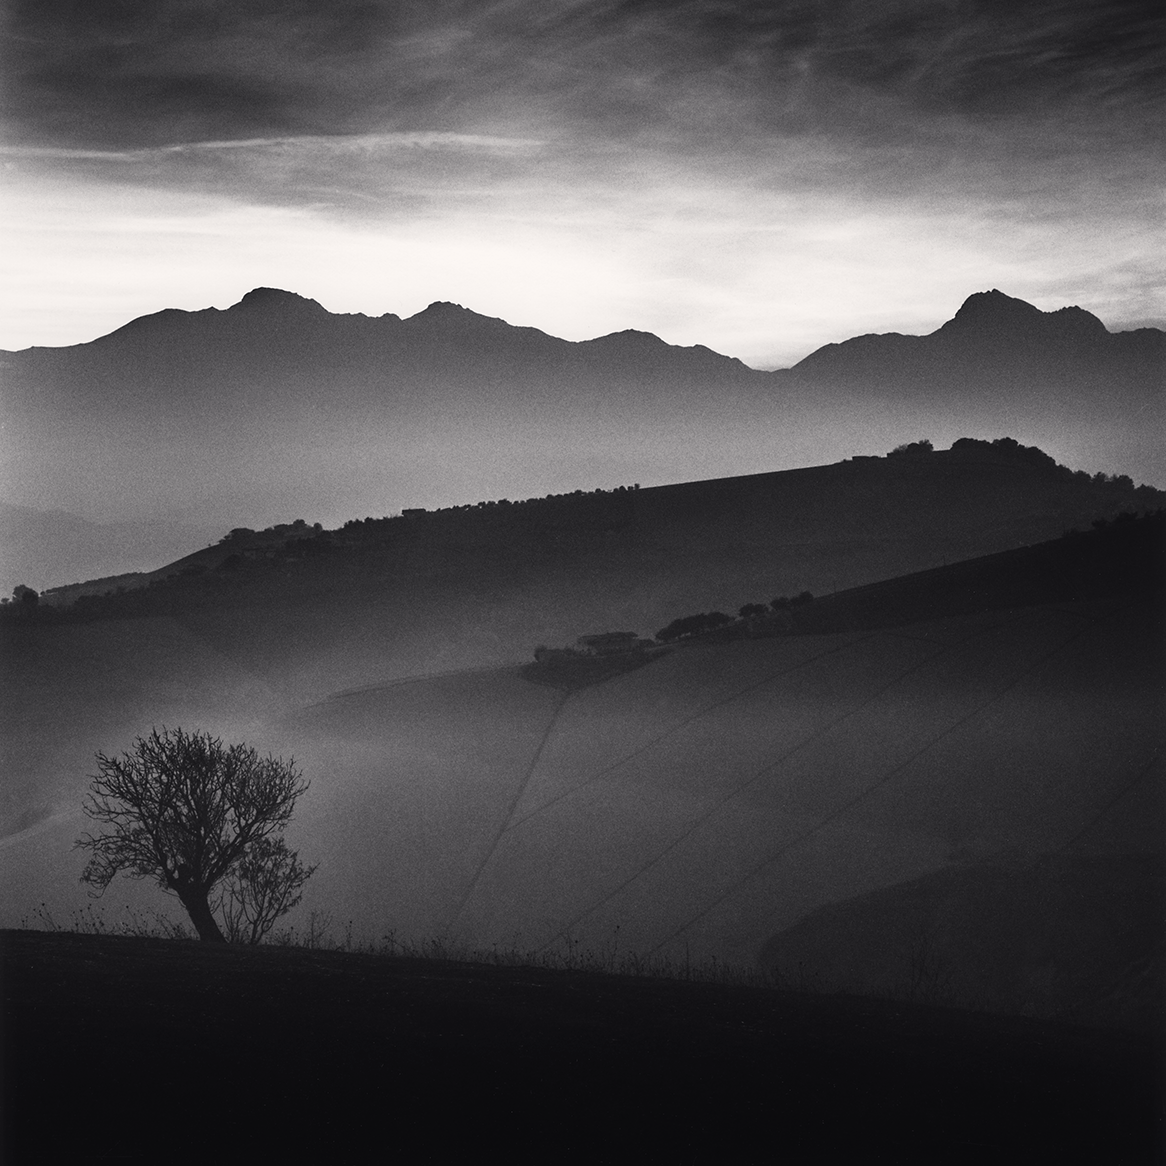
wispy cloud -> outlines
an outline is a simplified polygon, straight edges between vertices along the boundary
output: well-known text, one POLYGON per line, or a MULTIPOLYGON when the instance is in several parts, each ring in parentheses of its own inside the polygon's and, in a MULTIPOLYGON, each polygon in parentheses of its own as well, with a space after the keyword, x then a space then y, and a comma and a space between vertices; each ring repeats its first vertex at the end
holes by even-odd
POLYGON ((0 157, 86 161, 139 162, 164 159, 168 156, 220 151, 258 151, 265 150, 367 154, 375 152, 407 149, 510 154, 535 150, 546 144, 537 139, 432 131, 403 132, 350 135, 313 135, 231 139, 185 142, 128 150, 108 150, 53 146, 21 145, 0 145, 0 157))

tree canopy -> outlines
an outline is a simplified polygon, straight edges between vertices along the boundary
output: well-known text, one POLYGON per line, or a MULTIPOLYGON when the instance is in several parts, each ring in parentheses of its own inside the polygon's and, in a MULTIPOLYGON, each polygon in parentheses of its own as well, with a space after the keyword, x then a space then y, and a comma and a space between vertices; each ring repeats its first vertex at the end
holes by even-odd
POLYGON ((117 758, 97 753, 98 770, 83 808, 90 818, 108 828, 104 834, 82 836, 76 846, 92 852, 81 878, 101 895, 118 874, 155 880, 164 891, 178 895, 202 940, 223 941, 225 937, 213 913, 209 896, 220 888, 218 900, 232 938, 260 939, 277 917, 299 902, 299 890, 315 868, 304 868, 279 835, 291 818, 297 798, 309 788, 292 762, 260 757, 254 748, 240 744, 227 746, 211 734, 164 728, 136 739, 131 750, 117 758))

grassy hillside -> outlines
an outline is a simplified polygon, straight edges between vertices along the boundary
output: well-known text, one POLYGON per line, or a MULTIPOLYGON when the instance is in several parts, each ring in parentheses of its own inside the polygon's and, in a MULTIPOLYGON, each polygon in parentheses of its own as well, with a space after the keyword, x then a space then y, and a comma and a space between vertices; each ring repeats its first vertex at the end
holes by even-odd
POLYGON ((512 1161, 753 1161, 1030 1162, 1041 1159, 1154 1163, 1161 1148, 1159 1058, 1151 1041, 1024 1020, 978 1017, 941 1009, 710 984, 285 948, 221 948, 189 942, 7 931, 0 934, 4 997, 6 1161, 156 1162, 161 1144, 177 1160, 359 1160, 381 1149, 411 1161, 447 1161, 493 1149, 512 1161))
MULTIPOLYGON (((308 703, 277 696, 240 670, 230 701, 210 702, 221 659, 196 652, 175 623, 150 628, 155 674, 137 672, 135 701, 168 699, 170 714, 188 725, 228 726, 263 748, 295 756, 314 783, 291 832, 307 859, 321 864, 301 911, 326 910, 364 935, 449 936, 469 942, 564 950, 575 944, 684 958, 808 966, 811 948, 822 975, 853 983, 853 967, 828 957, 831 932, 786 948, 775 938, 824 908, 956 870, 970 887, 1023 886, 1036 877, 1062 889, 1038 902, 1050 943, 987 949, 979 965, 973 909, 942 959, 962 961, 960 976, 931 984, 954 1000, 1046 1015, 1086 1011, 1101 1016, 1108 987, 1158 959, 1150 927, 1118 921, 1122 943, 1101 943, 1093 914, 1125 896, 1152 903, 1162 835, 1163 608, 1151 576, 1109 576, 1111 595, 1003 607, 1009 577, 1025 597, 1033 575, 1002 555, 974 569, 992 602, 986 610, 876 628, 685 644, 630 671, 573 691, 528 682, 520 665, 357 687, 308 703), (182 665, 187 687, 165 689, 166 669, 182 665), (1084 879, 1091 895, 1071 892, 1084 879)), ((16 923, 44 900, 61 919, 81 901, 76 882, 82 859, 67 849, 82 825, 76 810, 86 770, 79 756, 43 819, 0 844, 6 923, 16 923)), ((130 732, 124 694, 91 673, 74 692, 62 687, 53 716, 71 699, 91 716, 69 744, 116 748, 115 731, 130 732)), ((887 932, 867 989, 910 990, 915 924, 947 927, 909 914, 887 932)), ((1093 546, 1115 562, 1113 540, 1103 531, 1063 542, 1072 549, 1093 546)), ((150 902, 148 887, 112 891, 111 910, 150 902)), ((120 622, 48 628, 63 637, 149 623, 120 622)), ((1108 1014, 1109 1022, 1138 1023, 1140 997, 1108 1014)), ((42 677, 62 674, 50 656, 41 654, 42 677)), ((909 596, 922 582, 907 579, 892 593, 909 596)), ((1039 908, 1017 905, 1021 921, 1039 908)))
MULTIPOLYGON (((1105 993, 1158 959, 1145 927, 1118 922, 1128 942, 1102 944, 1091 916, 1125 894, 1149 903, 1161 848, 1163 644, 1160 539, 1152 523, 1131 522, 814 601, 783 634, 693 641, 582 688, 532 683, 525 662, 538 639, 563 644, 583 631, 639 626, 626 607, 604 608, 617 575, 649 595, 653 574, 612 552, 601 587, 558 567, 508 560, 487 537, 491 528, 452 515, 450 530, 478 540, 490 569, 422 572, 415 554, 454 555, 461 543, 405 534, 396 549, 405 564, 370 588, 387 561, 353 543, 348 591, 310 589, 338 573, 294 576, 295 563, 265 559, 229 603, 186 602, 208 592, 173 590, 172 612, 119 618, 10 617, 4 624, 4 836, 0 841, 0 923, 15 927, 42 903, 61 921, 87 903, 77 882, 84 858, 70 848, 85 824, 78 809, 95 751, 118 752, 154 723, 206 729, 298 761, 312 782, 288 839, 319 867, 300 912, 327 911, 362 935, 433 936, 561 950, 571 945, 747 964, 819 961, 821 974, 853 983, 853 967, 834 958, 830 926, 775 956, 777 939, 824 909, 953 871, 967 872, 942 909, 975 916, 989 886, 1023 887, 1026 877, 1068 889, 1096 877, 1096 896, 1050 892, 1049 907, 1016 906, 1018 920, 1043 911, 1049 943, 990 955, 970 927, 946 936, 948 962, 984 948, 985 963, 944 984, 956 999, 1042 1015, 1103 1011, 1105 993)), ((600 499, 601 507, 657 507, 650 529, 684 532, 699 546, 700 601, 669 616, 726 602, 710 582, 725 563, 712 551, 733 508, 765 527, 747 493, 772 482, 710 483, 666 522, 668 496, 640 490, 600 499)), ((887 933, 899 938, 871 956, 871 991, 911 987, 914 906, 887 933)), ((151 887, 123 882, 108 895, 109 912, 167 902, 151 887)), ((1109 1020, 1135 1024, 1141 1005, 1135 991, 1109 1020)), ((975 474, 1005 472, 971 458, 975 474)), ((822 481, 854 472, 828 466, 822 481)), ((1019 458, 1004 477, 1031 469, 1019 458)))
POLYGON ((335 699, 287 717, 284 730, 300 756, 318 766, 343 764, 349 781, 323 818, 330 836, 344 839, 345 860, 321 867, 320 890, 351 880, 344 897, 361 925, 452 931, 481 941, 517 935, 522 943, 620 943, 629 949, 753 961, 763 940, 816 906, 946 867, 1053 853, 1097 830, 1101 852, 1153 851, 1159 825, 1152 816, 1123 817, 1115 798, 1151 796, 1159 785, 1161 675, 1153 646, 1160 627, 1147 604, 1096 603, 1031 609, 917 625, 891 632, 797 637, 685 648, 634 672, 561 699, 540 690, 537 708, 507 698, 509 674, 490 684, 491 699, 504 702, 508 755, 485 764, 493 740, 471 726, 496 708, 462 681, 407 685, 335 699), (491 798, 489 810, 461 811, 470 794, 491 798), (448 833, 458 841, 439 855, 432 842, 448 833), (447 729, 465 723, 474 738, 447 729))

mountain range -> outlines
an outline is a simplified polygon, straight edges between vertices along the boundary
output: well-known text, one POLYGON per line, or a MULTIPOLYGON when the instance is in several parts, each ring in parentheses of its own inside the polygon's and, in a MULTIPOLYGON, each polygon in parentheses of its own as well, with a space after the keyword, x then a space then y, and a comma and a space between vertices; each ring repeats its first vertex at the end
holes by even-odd
POLYGON ((0 353, 0 506, 24 506, 25 514, 5 513, 3 560, 10 581, 42 586, 160 565, 170 549, 81 556, 47 565, 26 512, 59 511, 95 524, 159 522, 188 529, 192 547, 212 528, 265 525, 298 517, 333 525, 362 514, 615 484, 662 484, 822 463, 852 454, 878 454, 907 439, 1007 435, 1035 444, 1075 467, 1166 483, 1160 440, 1161 380, 1166 334, 1154 328, 1111 334, 1097 318, 1076 307, 1048 313, 996 291, 973 294, 949 322, 928 336, 864 336, 820 349, 789 370, 761 371, 700 346, 676 348, 648 333, 629 331, 575 343, 439 302, 412 317, 338 315, 293 292, 257 288, 228 310, 164 311, 138 319, 88 344, 0 353))

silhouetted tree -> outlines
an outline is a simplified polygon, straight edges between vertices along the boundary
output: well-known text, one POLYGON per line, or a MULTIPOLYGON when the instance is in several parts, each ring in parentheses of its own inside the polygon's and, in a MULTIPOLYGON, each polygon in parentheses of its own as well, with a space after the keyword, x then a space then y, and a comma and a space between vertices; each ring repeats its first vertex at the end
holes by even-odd
POLYGON ((692 621, 694 617, 683 617, 673 621, 656 633, 656 639, 662 642, 669 642, 679 639, 695 630, 695 626, 692 621))
POLYGON ((713 630, 733 623, 733 617, 718 611, 706 613, 699 613, 676 620, 656 633, 656 639, 662 642, 668 642, 713 630))
POLYGON ((164 891, 178 895, 202 940, 223 942, 225 938, 211 910, 210 895, 226 881, 234 880, 226 893, 240 920, 261 935, 276 917, 299 901, 299 889, 315 868, 305 869, 277 836, 290 820, 297 798, 308 789, 292 762, 260 757, 253 748, 240 744, 228 746, 208 734, 162 729, 136 739, 132 749, 117 759, 97 753, 98 770, 83 808, 90 818, 110 828, 106 834, 83 836, 76 845, 93 853, 81 877, 101 895, 118 873, 155 880, 164 891))
POLYGON ((222 914, 228 940, 234 942, 259 943, 278 919, 297 905, 302 897, 302 887, 317 868, 302 866, 295 852, 289 850, 283 837, 265 837, 253 843, 231 874, 218 904, 222 914))
POLYGON ((39 594, 33 589, 22 584, 16 586, 14 590, 13 597, 27 608, 32 608, 37 606, 39 602, 39 594))
POLYGON ((744 619, 749 619, 766 615, 768 610, 766 606, 762 604, 749 603, 742 606, 739 610, 739 616, 744 619))

